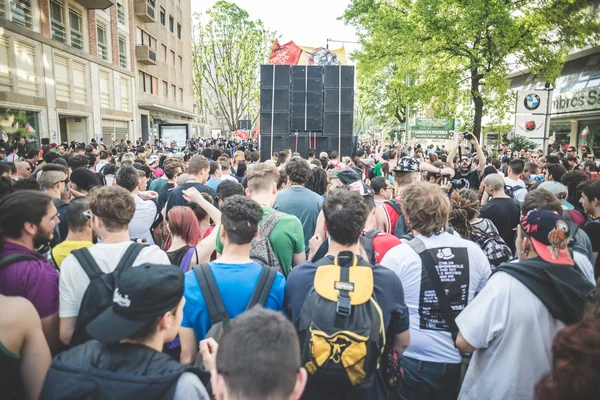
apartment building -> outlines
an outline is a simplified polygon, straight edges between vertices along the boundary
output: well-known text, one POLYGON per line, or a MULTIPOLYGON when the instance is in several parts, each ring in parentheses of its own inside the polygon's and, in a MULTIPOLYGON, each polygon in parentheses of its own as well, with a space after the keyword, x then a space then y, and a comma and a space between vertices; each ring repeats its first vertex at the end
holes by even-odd
POLYGON ((138 115, 141 137, 152 142, 160 138, 175 138, 168 132, 177 132, 179 138, 198 136, 198 127, 193 121, 195 114, 193 95, 191 13, 191 0, 135 0, 135 56, 137 63, 137 85, 138 115))
POLYGON ((82 142, 103 138, 107 144, 112 139, 158 138, 160 124, 178 124, 189 132, 193 118, 191 50, 191 0, 0 0, 0 120, 1 138, 6 142, 24 136, 34 146, 42 145, 42 138, 51 143, 76 140, 82 142))

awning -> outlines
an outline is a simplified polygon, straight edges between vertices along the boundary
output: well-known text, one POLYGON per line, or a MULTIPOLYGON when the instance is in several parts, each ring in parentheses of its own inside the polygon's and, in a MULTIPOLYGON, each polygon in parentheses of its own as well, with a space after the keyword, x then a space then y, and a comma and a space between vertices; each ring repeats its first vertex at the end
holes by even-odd
POLYGON ((196 116, 195 114, 176 109, 171 108, 163 106, 156 104, 140 104, 137 106, 141 109, 162 112, 177 115, 188 118, 195 118, 196 116))

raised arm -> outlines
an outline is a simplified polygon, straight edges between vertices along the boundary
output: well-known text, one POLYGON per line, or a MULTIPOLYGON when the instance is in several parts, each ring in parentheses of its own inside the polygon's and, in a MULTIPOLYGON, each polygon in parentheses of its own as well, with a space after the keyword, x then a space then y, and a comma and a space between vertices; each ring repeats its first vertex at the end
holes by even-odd
POLYGON ((447 162, 448 167, 454 169, 455 167, 454 163, 454 159, 458 150, 459 145, 464 141, 464 136, 461 132, 457 135, 457 139, 455 145, 450 152, 447 157, 446 164, 447 162))
POLYGON ((190 187, 190 188, 182 192, 183 196, 186 201, 195 203, 204 209, 214 222, 218 226, 221 222, 221 212, 213 205, 204 198, 198 190, 194 187, 190 187))

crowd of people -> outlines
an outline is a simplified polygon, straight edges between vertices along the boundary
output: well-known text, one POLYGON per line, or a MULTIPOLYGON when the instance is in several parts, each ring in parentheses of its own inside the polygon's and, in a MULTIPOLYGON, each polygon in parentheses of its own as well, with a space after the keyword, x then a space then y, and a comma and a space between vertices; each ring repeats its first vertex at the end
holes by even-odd
POLYGON ((471 133, 459 133, 451 146, 386 144, 372 139, 360 141, 353 157, 340 157, 336 150, 300 154, 285 148, 264 161, 252 140, 194 139, 184 144, 136 141, 45 144, 37 151, 23 139, 13 144, 0 143, 0 391, 6 399, 357 399, 473 399, 596 399, 600 390, 600 296, 595 293, 600 276, 600 164, 589 148, 510 151, 506 146, 491 154, 471 133))

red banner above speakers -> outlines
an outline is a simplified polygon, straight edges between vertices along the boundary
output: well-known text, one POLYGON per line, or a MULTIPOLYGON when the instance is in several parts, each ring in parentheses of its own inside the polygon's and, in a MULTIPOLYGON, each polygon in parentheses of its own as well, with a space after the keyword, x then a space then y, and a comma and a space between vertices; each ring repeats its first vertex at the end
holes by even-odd
POLYGON ((274 43, 269 62, 269 64, 284 65, 347 65, 347 57, 344 45, 337 50, 332 50, 322 47, 316 47, 298 46, 292 41, 281 45, 277 38, 274 43))

